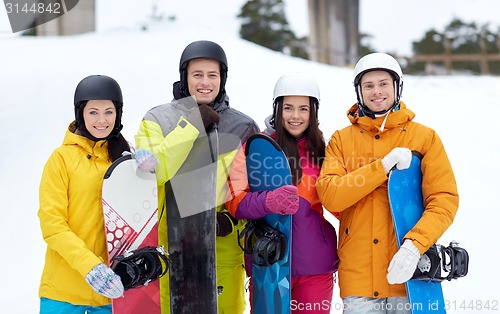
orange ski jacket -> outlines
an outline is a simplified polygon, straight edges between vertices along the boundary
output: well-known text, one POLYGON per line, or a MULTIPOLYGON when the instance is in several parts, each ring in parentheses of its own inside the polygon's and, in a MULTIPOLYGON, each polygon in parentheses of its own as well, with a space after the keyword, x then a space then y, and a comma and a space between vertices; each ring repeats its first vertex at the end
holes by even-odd
POLYGON ((387 194, 387 184, 388 178, 383 168, 381 159, 396 147, 405 147, 422 153, 421 169, 423 174, 422 187, 425 211, 422 217, 412 230, 404 236, 412 240, 422 254, 435 243, 452 223, 458 208, 459 198, 455 179, 450 162, 440 139, 434 130, 413 121, 415 114, 401 102, 400 109, 389 114, 383 130, 381 126, 385 117, 373 119, 358 114, 357 105, 352 106, 347 114, 352 125, 334 133, 326 149, 326 157, 317 184, 317 191, 323 205, 328 211, 340 213, 340 219, 338 253, 340 258, 339 273, 340 297, 356 296, 382 298, 406 295, 404 284, 390 285, 386 278, 388 265, 398 249, 387 194))

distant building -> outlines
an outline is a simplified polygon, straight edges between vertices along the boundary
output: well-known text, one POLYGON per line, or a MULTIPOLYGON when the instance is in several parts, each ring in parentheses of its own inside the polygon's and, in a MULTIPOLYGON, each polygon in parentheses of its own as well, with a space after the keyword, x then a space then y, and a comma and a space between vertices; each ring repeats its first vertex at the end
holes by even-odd
POLYGON ((96 22, 95 13, 95 0, 83 0, 78 2, 65 0, 61 1, 63 5, 65 14, 51 21, 37 26, 36 29, 36 34, 39 36, 49 36, 72 35, 90 32, 94 32, 96 28, 95 26, 96 22))

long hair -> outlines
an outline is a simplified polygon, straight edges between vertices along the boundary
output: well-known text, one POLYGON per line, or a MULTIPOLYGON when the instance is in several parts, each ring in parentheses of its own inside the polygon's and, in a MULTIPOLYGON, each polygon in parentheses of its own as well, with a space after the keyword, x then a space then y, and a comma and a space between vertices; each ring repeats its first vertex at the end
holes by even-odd
POLYGON ((122 156, 123 152, 130 152, 130 146, 128 142, 126 140, 120 132, 119 134, 113 137, 108 140, 108 153, 109 157, 112 162, 122 156))
MULTIPOLYGON (((276 131, 276 141, 287 157, 291 171, 293 184, 298 185, 302 177, 301 159, 297 143, 298 139, 295 139, 283 126, 282 117, 283 97, 280 97, 276 100, 275 107, 274 127, 276 131)), ((325 156, 325 148, 326 146, 322 131, 319 129, 318 112, 318 104, 316 99, 312 97, 309 97, 310 111, 309 120, 309 124, 301 138, 306 137, 306 159, 320 168, 325 156)))
POLYGON ((126 139, 125 139, 121 133, 122 126, 121 121, 123 106, 122 104, 115 101, 112 101, 116 109, 117 115, 114 128, 108 139, 108 153, 109 157, 112 162, 122 156, 123 152, 130 152, 130 146, 126 139))

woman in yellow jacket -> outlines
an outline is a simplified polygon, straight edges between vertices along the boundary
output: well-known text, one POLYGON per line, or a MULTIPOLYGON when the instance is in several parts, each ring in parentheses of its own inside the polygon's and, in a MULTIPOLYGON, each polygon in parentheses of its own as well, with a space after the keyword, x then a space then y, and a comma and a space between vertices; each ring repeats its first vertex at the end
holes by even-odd
POLYGON ((401 68, 394 58, 384 53, 372 53, 361 58, 355 68, 354 84, 358 102, 349 109, 347 115, 352 125, 334 133, 326 149, 326 156, 317 184, 317 191, 322 203, 327 210, 340 214, 340 220, 338 252, 340 260, 339 267, 339 278, 340 294, 344 302, 344 313, 396 313, 410 313, 404 283, 411 278, 421 255, 434 244, 452 223, 458 207, 459 199, 454 174, 441 140, 434 130, 412 121, 415 115, 401 100, 403 81, 401 68), (404 237, 404 244, 398 249, 387 194, 388 172, 394 167, 404 169, 409 167, 412 149, 422 154, 421 168, 423 173, 422 188, 425 210, 421 219, 404 237))
POLYGON ((44 267, 39 290, 40 302, 40 313, 46 314, 71 313, 111 313, 110 298, 116 298, 123 295, 123 286, 120 279, 107 265, 107 255, 102 208, 101 189, 104 175, 110 164, 126 151, 130 151, 129 145, 120 132, 123 100, 121 90, 117 82, 110 77, 102 75, 93 75, 83 79, 77 86, 74 97, 75 113, 75 121, 71 123, 67 131, 62 145, 52 153, 44 168, 39 190, 39 199, 40 205, 38 213, 42 234, 47 246, 44 267))

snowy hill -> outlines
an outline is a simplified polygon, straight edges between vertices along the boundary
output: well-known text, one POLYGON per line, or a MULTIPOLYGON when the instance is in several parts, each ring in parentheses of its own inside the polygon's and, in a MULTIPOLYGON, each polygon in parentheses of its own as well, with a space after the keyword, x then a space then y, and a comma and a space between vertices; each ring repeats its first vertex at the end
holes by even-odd
MULTIPOLYGON (((238 38, 234 15, 241 1, 236 1, 229 9, 216 11, 221 14, 213 20, 200 14, 209 7, 197 7, 194 13, 177 14, 177 20, 150 25, 147 31, 141 31, 137 23, 117 29, 77 36, 53 38, 0 37, 1 54, 0 65, 0 126, 3 148, 0 157, 0 206, 2 213, 0 224, 0 251, 3 257, 0 261, 4 283, 0 297, 1 313, 37 313, 39 305, 37 291, 44 260, 45 245, 42 240, 37 216, 38 204, 38 186, 43 166, 53 149, 61 144, 67 126, 73 119, 73 93, 77 83, 89 74, 104 74, 112 76, 121 84, 124 95, 124 135, 131 141, 145 112, 152 107, 170 101, 172 83, 178 79, 178 61, 183 48, 192 41, 202 39, 214 40, 222 45, 228 55, 229 71, 227 89, 232 106, 251 116, 263 127, 263 120, 271 111, 274 84, 281 75, 290 71, 309 72, 317 78, 321 88, 320 125, 327 138, 337 129, 349 125, 344 112, 356 101, 351 82, 353 69, 334 67, 294 58, 268 50, 238 38)), ((405 76, 403 100, 417 114, 416 120, 437 130, 444 143, 455 171, 460 193, 460 206, 455 222, 439 242, 445 245, 454 238, 469 251, 471 262, 468 276, 457 281, 443 283, 445 296, 449 303, 450 313, 469 313, 486 312, 485 303, 489 301, 489 310, 500 309, 498 289, 500 277, 493 264, 500 259, 494 235, 500 216, 496 192, 500 175, 500 153, 495 123, 488 120, 500 110, 500 77, 423 77, 405 76)), ((210 6, 219 8, 230 1, 212 1, 210 6)), ((183 6, 194 5, 200 1, 184 1, 183 6)), ((335 295, 334 305, 340 302, 335 295)), ((333 294, 338 295, 338 285, 333 294)))

